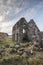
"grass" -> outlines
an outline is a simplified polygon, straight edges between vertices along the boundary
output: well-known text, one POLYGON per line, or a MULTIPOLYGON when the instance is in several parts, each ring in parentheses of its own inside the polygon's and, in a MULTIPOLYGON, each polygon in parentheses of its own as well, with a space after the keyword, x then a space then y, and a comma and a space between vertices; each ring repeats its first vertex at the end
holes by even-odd
POLYGON ((5 39, 1 41, 0 42, 0 47, 3 46, 7 45, 11 45, 11 46, 16 44, 16 42, 14 41, 11 40, 13 39, 9 39, 5 40, 5 39))
MULTIPOLYGON (((3 59, 2 63, 4 64, 2 65, 43 65, 43 60, 37 57, 37 53, 35 57, 34 55, 33 58, 31 55, 31 57, 27 59, 25 56, 21 56, 16 54, 14 56, 9 58, 10 59, 3 59)), ((40 53, 40 52, 39 51, 39 53, 40 53)), ((24 55, 25 55, 25 54, 24 53, 24 55)), ((40 56, 41 58, 41 55, 40 56)))
MULTIPOLYGON (((35 55, 32 55, 27 58, 26 56, 27 56, 26 52, 25 52, 21 55, 20 56, 17 52, 18 49, 15 48, 12 49, 14 50, 16 52, 14 54, 10 54, 10 50, 11 52, 12 48, 5 48, 5 52, 1 55, 0 53, 0 65, 43 65, 43 52, 42 51, 38 52, 40 51, 34 51, 35 53, 35 55), (4 54, 5 54, 5 55, 4 56, 4 54)), ((0 42, 0 47, 4 45, 5 46, 6 45, 13 46, 17 43, 11 40, 13 39, 9 39, 7 40, 3 40, 5 41, 0 42)), ((22 48, 26 49, 31 48, 27 46, 29 45, 26 44, 21 45, 21 48, 18 48, 21 49, 22 48)))

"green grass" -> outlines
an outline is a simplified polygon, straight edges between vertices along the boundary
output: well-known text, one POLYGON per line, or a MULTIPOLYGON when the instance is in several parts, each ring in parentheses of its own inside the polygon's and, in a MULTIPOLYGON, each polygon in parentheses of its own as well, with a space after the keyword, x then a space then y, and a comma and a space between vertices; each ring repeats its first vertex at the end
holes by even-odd
POLYGON ((8 59, 3 59, 2 63, 4 64, 2 65, 43 65, 43 60, 35 56, 33 57, 31 57, 27 59, 26 57, 15 54, 16 55, 8 59))
POLYGON ((7 45, 11 45, 11 46, 16 44, 16 42, 11 39, 6 39, 8 40, 3 39, 5 40, 0 41, 0 46, 7 45))
MULTIPOLYGON (((4 54, 6 55, 1 54, 3 55, 0 54, 0 65, 43 65, 43 52, 35 51, 34 50, 35 54, 35 55, 30 56, 27 58, 26 59, 27 54, 25 52, 21 55, 20 56, 17 52, 18 49, 15 48, 13 48, 15 52, 16 53, 12 54, 8 53, 13 49, 11 48, 5 48, 5 50, 6 50, 4 54)), ((4 45, 5 47, 5 45, 9 45, 12 46, 16 44, 16 42, 14 41, 11 40, 13 39, 7 39, 9 40, 4 40, 0 42, 0 47, 4 45)), ((21 48, 18 48, 20 49, 23 48, 27 48, 28 45, 26 44, 21 45, 21 48)))

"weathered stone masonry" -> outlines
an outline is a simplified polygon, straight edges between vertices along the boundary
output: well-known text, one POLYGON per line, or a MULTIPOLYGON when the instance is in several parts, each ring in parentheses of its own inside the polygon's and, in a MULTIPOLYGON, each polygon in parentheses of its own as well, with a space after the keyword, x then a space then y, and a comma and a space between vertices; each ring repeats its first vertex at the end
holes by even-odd
POLYGON ((38 28, 35 23, 33 19, 30 20, 28 24, 26 20, 24 19, 26 18, 21 18, 13 27, 12 34, 12 39, 15 40, 15 41, 21 43, 19 42, 25 41, 29 42, 30 41, 35 41, 39 43, 41 42, 40 30, 38 28))

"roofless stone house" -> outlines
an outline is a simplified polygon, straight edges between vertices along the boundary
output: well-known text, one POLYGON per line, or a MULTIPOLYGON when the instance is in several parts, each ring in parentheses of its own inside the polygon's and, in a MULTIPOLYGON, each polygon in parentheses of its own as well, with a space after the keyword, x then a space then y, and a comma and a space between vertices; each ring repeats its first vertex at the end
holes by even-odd
POLYGON ((27 32, 28 34, 27 30, 28 32, 28 26, 27 21, 23 18, 21 18, 13 27, 13 33, 12 31, 13 35, 12 33, 13 37, 13 41, 14 40, 18 42, 22 42, 24 39, 24 41, 27 40, 28 42, 28 37, 27 32))
POLYGON ((41 41, 40 31, 35 23, 33 19, 32 19, 28 22, 24 19, 26 18, 22 18, 13 26, 12 35, 12 39, 16 41, 16 42, 20 42, 19 43, 24 41, 27 42, 31 41, 35 41, 40 43, 41 41))

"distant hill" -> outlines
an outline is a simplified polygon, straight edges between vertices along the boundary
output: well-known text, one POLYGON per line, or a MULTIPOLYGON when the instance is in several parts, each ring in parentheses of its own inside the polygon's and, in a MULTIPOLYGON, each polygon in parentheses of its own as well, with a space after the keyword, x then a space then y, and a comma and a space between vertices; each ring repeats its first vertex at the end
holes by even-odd
POLYGON ((8 37, 8 34, 3 32, 0 32, 0 43, 5 43, 8 37))
POLYGON ((8 34, 3 32, 0 32, 0 38, 5 38, 5 40, 8 36, 8 34))

